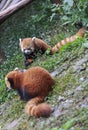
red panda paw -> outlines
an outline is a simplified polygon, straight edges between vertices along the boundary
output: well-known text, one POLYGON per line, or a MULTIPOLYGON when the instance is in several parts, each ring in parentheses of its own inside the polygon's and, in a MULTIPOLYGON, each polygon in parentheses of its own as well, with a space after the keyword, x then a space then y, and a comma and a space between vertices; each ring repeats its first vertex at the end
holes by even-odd
POLYGON ((21 100, 21 96, 18 96, 18 100, 21 100))
POLYGON ((26 60, 30 63, 32 63, 34 61, 31 59, 26 60))

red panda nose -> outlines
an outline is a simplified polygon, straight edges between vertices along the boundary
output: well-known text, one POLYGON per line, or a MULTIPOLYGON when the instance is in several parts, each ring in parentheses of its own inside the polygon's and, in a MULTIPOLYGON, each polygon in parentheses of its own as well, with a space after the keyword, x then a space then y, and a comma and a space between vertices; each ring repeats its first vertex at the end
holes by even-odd
POLYGON ((31 54, 31 50, 24 50, 24 53, 27 54, 31 54))

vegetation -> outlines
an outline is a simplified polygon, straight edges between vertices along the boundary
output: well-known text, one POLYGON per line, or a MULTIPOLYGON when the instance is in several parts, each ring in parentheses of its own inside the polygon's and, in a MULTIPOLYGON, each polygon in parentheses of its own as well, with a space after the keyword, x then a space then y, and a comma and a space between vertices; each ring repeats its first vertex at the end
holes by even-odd
MULTIPOLYGON (((22 54, 19 47, 19 38, 30 37, 31 37, 35 36, 40 38, 47 42, 50 46, 53 46, 59 41, 74 34, 81 26, 85 26, 88 27, 88 4, 87 0, 74 0, 69 1, 67 0, 63 0, 63 2, 61 5, 51 4, 50 0, 42 1, 44 0, 37 0, 32 3, 18 12, 17 12, 12 16, 5 21, 1 26, 0 24, 0 46, 4 51, 6 55, 7 59, 3 64, 0 64, 0 105, 7 101, 7 103, 12 101, 12 104, 3 116, 4 121, 9 118, 7 117, 11 118, 10 122, 19 117, 21 114, 23 119, 21 123, 20 121, 19 129, 21 129, 22 123, 24 123, 23 130, 28 126, 29 126, 29 121, 30 119, 30 127, 34 128, 34 130, 35 130, 39 129, 33 126, 38 126, 37 124, 38 120, 33 118, 29 119, 26 116, 27 115, 22 115, 24 106, 24 103, 20 101, 18 102, 17 92, 11 91, 9 94, 6 90, 4 79, 5 75, 10 71, 17 67, 21 68, 25 68, 22 54), (27 122, 25 121, 27 118, 27 122)), ((88 46, 88 32, 87 30, 83 39, 79 37, 76 41, 72 43, 68 43, 68 44, 62 47, 60 51, 53 55, 48 55, 49 51, 48 49, 44 55, 42 55, 38 54, 38 56, 33 63, 28 68, 32 66, 41 66, 45 68, 50 72, 52 72, 59 68, 60 68, 59 73, 61 74, 63 70, 62 71, 61 66, 65 63, 66 63, 67 70, 69 67, 69 63, 73 61, 77 58, 81 58, 85 51, 88 46)), ((55 130, 70 130, 74 125, 77 130, 78 130, 82 127, 79 125, 76 127, 75 125, 80 123, 80 122, 84 121, 84 124, 88 124, 86 122, 87 118, 84 113, 88 113, 86 112, 88 111, 83 109, 73 113, 69 118, 65 116, 59 117, 55 119, 53 117, 49 118, 49 121, 45 122, 45 120, 41 119, 41 130, 45 130, 43 129, 50 130, 48 129, 55 130), (51 125, 48 123, 52 123, 51 127, 47 128, 46 124, 51 125), (58 127, 57 123, 58 124, 59 122, 60 126, 58 127), (56 125, 55 123, 56 120, 56 125), (46 125, 43 124, 45 123, 46 125)), ((69 89, 71 89, 77 87, 77 85, 80 85, 74 75, 72 75, 73 71, 72 69, 71 71, 70 71, 63 76, 63 75, 59 77, 58 74, 55 78, 55 82, 54 88, 53 90, 48 97, 48 101, 46 101, 53 105, 52 106, 57 104, 56 100, 57 100, 58 95, 63 95, 63 93, 69 89)), ((0 119, 1 123, 0 127, 4 126, 4 124, 1 117, 0 119)), ((88 87, 85 87, 85 92, 87 88, 88 87)), ((85 125, 85 128, 87 128, 87 125, 85 125)))
POLYGON ((59 12, 60 19, 62 23, 62 25, 66 25, 70 23, 70 24, 74 25, 79 24, 81 26, 88 26, 88 4, 86 0, 82 0, 78 1, 79 0, 75 0, 67 1, 69 0, 64 0, 62 4, 60 5, 54 5, 50 8, 53 8, 51 9, 52 13, 51 18, 51 21, 53 17, 57 15, 58 15, 59 12))

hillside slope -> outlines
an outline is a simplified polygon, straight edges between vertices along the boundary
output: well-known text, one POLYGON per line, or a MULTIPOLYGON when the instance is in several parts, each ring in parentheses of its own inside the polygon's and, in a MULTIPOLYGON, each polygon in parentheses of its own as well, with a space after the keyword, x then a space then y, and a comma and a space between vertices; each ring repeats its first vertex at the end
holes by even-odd
POLYGON ((41 66, 48 70, 55 79, 55 85, 53 86, 53 90, 46 99, 46 102, 50 103, 53 111, 49 118, 41 118, 29 117, 25 114, 24 110, 25 102, 18 100, 18 95, 15 91, 7 92, 6 89, 4 79, 5 75, 16 67, 25 68, 24 63, 23 56, 20 50, 19 45, 19 38, 30 37, 36 36, 42 39, 47 42, 50 46, 54 46, 57 42, 63 39, 76 33, 79 28, 78 28, 71 24, 69 24, 66 26, 62 25, 60 19, 56 17, 55 19, 50 22, 50 15, 51 17, 49 3, 41 1, 39 2, 35 1, 30 5, 29 5, 12 16, 3 23, 0 27, 0 46, 5 53, 6 57, 6 61, 2 64, 0 64, 0 129, 3 130, 88 130, 88 48, 88 32, 86 32, 84 38, 78 38, 75 42, 67 44, 66 46, 62 47, 62 49, 53 55, 49 55, 48 51, 43 55, 38 54, 38 57, 34 61, 28 68, 32 66, 41 66))
POLYGON ((65 61, 63 64, 52 73, 50 74, 55 75, 56 79, 56 85, 53 87, 55 87, 53 91, 48 98, 48 100, 47 100, 51 105, 53 110, 54 110, 50 117, 46 119, 42 118, 38 118, 30 117, 27 116, 24 111, 24 105, 26 104, 20 101, 19 101, 17 97, 14 100, 14 98, 10 101, 1 105, 0 108, 0 126, 2 130, 47 130, 55 130, 52 128, 63 128, 63 130, 87 130, 88 128, 88 83, 88 50, 86 50, 80 55, 81 56, 76 58, 76 56, 72 61, 72 58, 70 62, 70 59, 65 61))

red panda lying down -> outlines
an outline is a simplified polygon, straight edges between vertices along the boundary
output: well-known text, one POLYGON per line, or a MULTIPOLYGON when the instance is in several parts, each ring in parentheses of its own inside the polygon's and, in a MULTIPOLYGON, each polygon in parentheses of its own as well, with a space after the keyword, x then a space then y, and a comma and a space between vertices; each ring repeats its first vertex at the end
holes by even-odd
POLYGON ((17 91, 18 91, 19 94, 21 99, 28 101, 25 107, 25 110, 28 115, 39 117, 42 116, 42 117, 46 117, 50 116, 51 110, 50 106, 48 104, 44 103, 43 103, 46 96, 48 95, 52 88, 53 83, 54 85, 54 80, 51 76, 48 71, 43 68, 39 67, 31 67, 33 68, 29 68, 29 69, 24 71, 20 71, 19 69, 14 70, 10 72, 6 75, 5 80, 6 85, 9 89, 13 89, 17 91))

